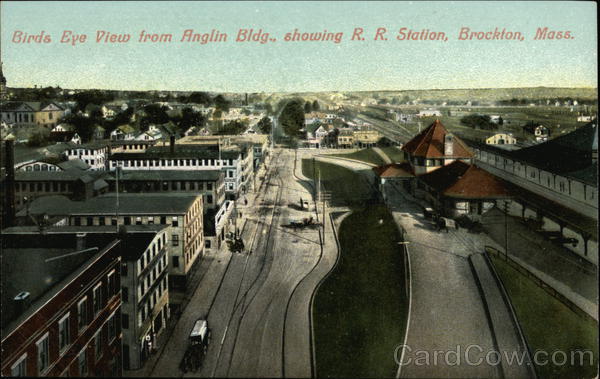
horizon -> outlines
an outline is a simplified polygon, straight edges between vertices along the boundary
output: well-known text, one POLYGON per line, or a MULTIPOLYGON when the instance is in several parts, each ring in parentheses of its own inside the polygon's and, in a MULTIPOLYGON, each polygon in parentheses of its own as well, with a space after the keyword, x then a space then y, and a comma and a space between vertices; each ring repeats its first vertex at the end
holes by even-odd
POLYGON ((526 2, 482 2, 478 1, 440 2, 294 2, 283 4, 279 2, 148 2, 140 9, 138 2, 26 2, 4 1, 0 3, 3 71, 11 87, 55 86, 57 82, 67 88, 91 88, 130 91, 193 91, 201 87, 210 92, 255 93, 401 91, 405 90, 545 87, 558 88, 597 88, 597 28, 595 3, 562 1, 526 2), (233 41, 239 28, 269 31, 277 39, 292 31, 343 33, 343 41, 257 43, 233 41), (523 32, 525 41, 461 41, 456 38, 463 26, 478 32, 499 29, 523 32), (417 31, 424 29, 449 34, 449 41, 399 41, 394 37, 402 26, 417 31), (201 33, 216 30, 229 34, 228 42, 203 44, 182 42, 178 39, 185 28, 201 33), (573 39, 534 41, 533 35, 538 27, 572 31, 573 39), (97 30, 131 34, 133 41, 124 44, 95 43, 97 30), (151 44, 135 41, 141 31, 172 34, 176 42, 167 44, 151 44), (12 43, 16 31, 33 35, 43 32, 53 38, 51 43, 12 43), (58 42, 65 30, 87 34, 88 42, 74 46, 58 42), (363 27, 368 40, 351 42, 350 38, 355 27, 363 27), (387 27, 388 41, 375 41, 371 38, 378 27, 387 27), (536 24, 531 24, 528 14, 536 14, 536 24))

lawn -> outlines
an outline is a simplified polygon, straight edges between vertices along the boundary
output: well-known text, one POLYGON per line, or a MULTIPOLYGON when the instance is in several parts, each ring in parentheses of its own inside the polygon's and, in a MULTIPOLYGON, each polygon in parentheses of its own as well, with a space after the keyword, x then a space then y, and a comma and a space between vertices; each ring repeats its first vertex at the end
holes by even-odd
POLYGON ((321 184, 323 189, 331 192, 331 203, 335 206, 344 205, 362 207, 366 205, 377 201, 377 194, 373 186, 373 183, 369 183, 365 177, 349 169, 333 164, 315 161, 314 169, 312 159, 302 159, 302 171, 305 176, 312 179, 313 175, 318 179, 320 171, 321 184))
POLYGON ((381 156, 372 149, 368 148, 369 149, 365 149, 359 150, 351 153, 333 154, 330 155, 340 157, 346 158, 353 159, 373 164, 378 165, 382 165, 386 163, 381 156))
MULTIPOLYGON (((598 349, 597 345, 598 333, 598 324, 578 315, 540 288, 532 281, 510 266, 501 259, 491 256, 493 262, 505 286, 515 308, 516 313, 532 351, 541 350, 548 352, 550 357, 553 352, 558 350, 566 352, 568 360, 566 365, 554 365, 548 356, 548 365, 535 365, 539 378, 590 378, 596 376, 598 361, 598 349), (579 350, 592 350, 594 355, 594 363, 590 366, 588 357, 584 361, 584 365, 580 365, 580 358, 576 356, 575 364, 571 364, 570 359, 572 353, 579 350)), ((563 360, 563 355, 559 354, 557 360, 563 360)), ((540 355, 540 360, 546 357, 540 355)))
POLYGON ((384 147, 380 149, 394 162, 397 163, 403 162, 404 160, 404 154, 399 148, 395 147, 384 147))
POLYGON ((408 301, 405 294, 403 254, 397 243, 401 238, 391 214, 382 204, 354 212, 342 222, 339 232, 341 256, 337 266, 329 278, 323 283, 315 297, 314 308, 314 328, 317 377, 394 377, 397 369, 393 354, 396 347, 403 342, 408 306, 408 301), (383 224, 379 224, 380 219, 384 220, 383 224))

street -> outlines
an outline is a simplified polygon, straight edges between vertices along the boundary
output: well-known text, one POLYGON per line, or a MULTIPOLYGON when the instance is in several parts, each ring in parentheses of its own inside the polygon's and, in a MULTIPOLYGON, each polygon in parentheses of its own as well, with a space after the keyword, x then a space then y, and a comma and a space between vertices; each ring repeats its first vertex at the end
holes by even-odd
MULTIPOLYGON (((281 227, 291 221, 315 215, 313 202, 309 206, 311 211, 299 209, 300 199, 311 201, 310 190, 294 178, 294 150, 276 150, 263 184, 256 189, 258 193, 254 201, 245 206, 238 205, 238 211, 244 215, 236 221, 246 248, 241 254, 222 253, 231 255, 230 261, 216 263, 202 280, 196 292, 178 320, 173 333, 151 374, 155 376, 220 377, 311 377, 310 319, 309 314, 311 297, 318 282, 333 264, 333 259, 321 259, 320 230, 308 228, 294 230, 281 227), (187 347, 187 337, 196 319, 206 317, 212 332, 212 339, 201 369, 196 372, 182 373, 178 367, 187 347)), ((331 241, 328 256, 337 254, 331 241)))

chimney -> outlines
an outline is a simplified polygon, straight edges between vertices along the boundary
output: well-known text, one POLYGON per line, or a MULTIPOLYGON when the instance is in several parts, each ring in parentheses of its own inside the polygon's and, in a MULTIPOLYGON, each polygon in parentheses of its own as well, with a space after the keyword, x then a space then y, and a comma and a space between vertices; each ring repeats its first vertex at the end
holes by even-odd
POLYGON ((452 156, 453 154, 453 135, 449 133, 447 133, 444 138, 444 155, 447 156, 452 156))
POLYGON ((15 313, 17 317, 25 312, 25 311, 29 306, 31 301, 30 297, 30 293, 24 291, 15 296, 13 300, 15 307, 15 313))
POLYGON ((4 226, 6 227, 14 225, 15 213, 15 181, 14 158, 14 137, 11 133, 5 140, 5 168, 6 172, 5 191, 4 202, 5 200, 4 208, 5 212, 4 217, 4 226))
POLYGON ((172 155, 175 151, 175 137, 174 135, 170 135, 170 152, 172 155))
POLYGON ((80 251, 85 249, 86 247, 85 241, 87 233, 77 233, 76 236, 76 251, 80 251))

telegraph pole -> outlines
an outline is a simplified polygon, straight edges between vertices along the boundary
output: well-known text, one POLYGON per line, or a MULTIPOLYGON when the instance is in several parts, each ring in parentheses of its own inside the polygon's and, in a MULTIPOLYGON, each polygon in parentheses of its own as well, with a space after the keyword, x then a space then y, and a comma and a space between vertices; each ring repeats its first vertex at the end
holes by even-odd
POLYGON ((118 234, 119 230, 119 223, 118 219, 119 215, 119 168, 121 168, 117 165, 115 169, 116 179, 116 231, 118 234))
POLYGON ((508 258, 508 210, 509 206, 508 201, 505 201, 504 206, 504 210, 505 214, 504 219, 505 241, 505 259, 507 262, 508 258))

